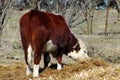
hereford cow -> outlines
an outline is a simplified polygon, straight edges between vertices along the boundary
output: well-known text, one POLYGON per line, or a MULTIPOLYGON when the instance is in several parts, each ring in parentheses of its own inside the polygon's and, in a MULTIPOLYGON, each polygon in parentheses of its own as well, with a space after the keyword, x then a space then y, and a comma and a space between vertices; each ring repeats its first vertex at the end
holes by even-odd
MULTIPOLYGON (((39 73, 39 63, 41 59, 42 53, 44 57, 44 68, 46 68, 47 67, 50 60, 50 58, 49 53, 50 53, 56 58, 58 62, 57 65, 57 69, 59 70, 63 68, 61 67, 62 61, 62 55, 65 54, 70 56, 71 58, 78 59, 80 58, 81 49, 80 44, 79 42, 71 32, 69 28, 66 23, 66 22, 63 17, 59 15, 55 15, 50 13, 33 10, 31 10, 22 16, 20 20, 20 31, 22 43, 25 55, 26 69, 26 73, 27 75, 31 74, 32 71, 31 70, 30 64, 32 61, 31 54, 33 50, 34 54, 34 60, 33 73, 33 77, 38 77, 39 73)), ((82 53, 86 52, 87 51, 83 50, 82 53)))

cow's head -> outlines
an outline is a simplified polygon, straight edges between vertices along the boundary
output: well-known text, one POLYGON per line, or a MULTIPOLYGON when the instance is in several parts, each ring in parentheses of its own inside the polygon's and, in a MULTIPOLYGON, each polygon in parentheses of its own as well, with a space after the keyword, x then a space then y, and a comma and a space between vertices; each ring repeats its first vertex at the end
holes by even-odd
POLYGON ((69 51, 68 56, 73 59, 75 60, 84 60, 84 59, 88 59, 89 58, 87 54, 87 49, 85 43, 83 41, 79 40, 77 42, 74 43, 74 38, 73 41, 70 41, 69 48, 71 46, 71 51, 69 51), (72 46, 71 46, 72 43, 72 46), (74 44, 73 44, 74 43, 74 44))

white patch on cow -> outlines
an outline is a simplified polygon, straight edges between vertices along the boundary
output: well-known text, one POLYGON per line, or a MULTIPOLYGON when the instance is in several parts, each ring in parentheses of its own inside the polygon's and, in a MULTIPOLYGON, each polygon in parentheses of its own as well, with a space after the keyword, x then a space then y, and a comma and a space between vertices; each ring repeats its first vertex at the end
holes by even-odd
POLYGON ((57 70, 61 70, 62 69, 62 65, 58 63, 57 64, 57 70))
POLYGON ((28 51, 28 63, 31 64, 32 62, 32 48, 30 44, 28 47, 27 53, 28 51))
POLYGON ((33 77, 38 77, 39 75, 39 64, 37 65, 34 64, 33 69, 33 77))
POLYGON ((53 44, 52 40, 51 40, 47 41, 47 42, 44 47, 44 51, 47 52, 53 52, 57 50, 57 46, 53 44))
MULTIPOLYGON (((72 52, 68 53, 68 56, 75 60, 84 60, 89 58, 87 54, 87 49, 85 43, 83 41, 79 40, 79 44, 81 49, 77 52, 74 50, 72 52)), ((77 45, 75 44, 76 45, 72 47, 74 47, 77 45)))
POLYGON ((31 66, 26 65, 26 74, 29 75, 33 72, 32 71, 30 67, 31 66))

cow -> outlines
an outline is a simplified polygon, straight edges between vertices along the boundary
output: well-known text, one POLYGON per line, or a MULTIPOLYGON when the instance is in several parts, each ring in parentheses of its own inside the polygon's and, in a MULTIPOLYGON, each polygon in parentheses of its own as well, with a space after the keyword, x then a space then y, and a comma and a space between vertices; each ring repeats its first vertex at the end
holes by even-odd
MULTIPOLYGON (((39 63, 43 54, 44 58, 44 68, 46 68, 47 67, 49 62, 50 62, 50 58, 49 53, 50 53, 56 58, 57 62, 57 70, 61 70, 62 68, 62 55, 65 54, 74 59, 75 60, 79 59, 80 58, 79 56, 81 52, 81 47, 80 46, 79 40, 77 40, 77 39, 70 30, 65 20, 62 16, 53 14, 51 13, 34 10, 31 10, 26 13, 20 18, 20 22, 19 23, 20 27, 21 41, 22 43, 25 56, 26 70, 26 74, 29 75, 32 73, 31 67, 30 65, 32 61, 32 59, 31 54, 33 50, 34 54, 34 58, 33 73, 33 77, 38 77, 39 75, 39 63), (78 57, 75 57, 76 56, 78 57)), ((86 52, 87 51, 82 51, 82 52, 86 52)))

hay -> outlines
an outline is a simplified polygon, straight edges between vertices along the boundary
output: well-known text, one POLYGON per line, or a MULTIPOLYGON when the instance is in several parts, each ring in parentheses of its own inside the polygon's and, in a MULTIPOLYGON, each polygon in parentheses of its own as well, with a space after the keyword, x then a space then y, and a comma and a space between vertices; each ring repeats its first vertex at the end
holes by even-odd
MULTIPOLYGON (((44 71, 40 73, 40 77, 34 80, 119 80, 120 78, 120 64, 108 64, 107 62, 100 60, 95 59, 91 59, 86 61, 81 61, 77 63, 73 64, 71 64, 63 65, 63 69, 60 71, 58 71, 55 69, 48 68, 44 70, 44 71)), ((25 71, 25 67, 24 63, 15 63, 17 64, 6 66, 0 66, 0 80, 33 80, 32 75, 28 76, 26 76, 25 71)))

